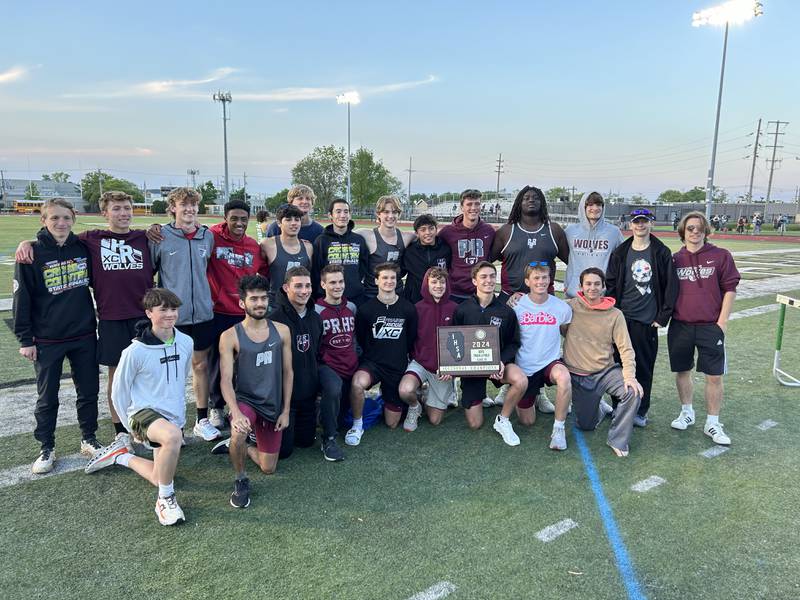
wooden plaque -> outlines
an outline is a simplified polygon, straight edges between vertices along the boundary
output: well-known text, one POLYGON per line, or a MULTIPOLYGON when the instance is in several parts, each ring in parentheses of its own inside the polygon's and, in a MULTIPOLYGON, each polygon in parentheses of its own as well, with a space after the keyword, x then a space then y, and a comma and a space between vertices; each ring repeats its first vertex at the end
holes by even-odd
POLYGON ((447 374, 457 377, 486 377, 500 372, 500 360, 499 328, 495 325, 471 325, 469 326, 460 326, 438 327, 438 354, 439 374, 447 374))

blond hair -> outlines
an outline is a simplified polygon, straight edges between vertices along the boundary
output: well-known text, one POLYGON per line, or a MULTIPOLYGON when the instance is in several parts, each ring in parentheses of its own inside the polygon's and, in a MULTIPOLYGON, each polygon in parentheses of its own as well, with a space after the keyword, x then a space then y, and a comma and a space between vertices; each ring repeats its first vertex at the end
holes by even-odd
POLYGON ((400 201, 398 197, 393 195, 386 195, 379 198, 376 204, 376 214, 381 212, 385 209, 387 205, 391 204, 398 212, 402 212, 401 205, 400 201))
POLYGON ((60 197, 44 200, 40 210, 42 219, 45 219, 50 208, 58 206, 69 210, 72 214, 73 220, 77 217, 73 205, 65 199, 60 197))
POLYGON ((126 201, 133 205, 133 200, 132 196, 122 191, 107 191, 102 194, 99 201, 99 207, 102 213, 106 210, 109 203, 114 202, 124 202, 126 201))
POLYGON ((168 207, 173 208, 175 207, 177 203, 187 199, 194 204, 198 204, 202 200, 202 196, 196 189, 189 187, 177 187, 168 194, 167 199, 168 207))
POLYGON ((310 199, 312 203, 316 200, 316 196, 312 188, 303 184, 299 184, 292 187, 287 194, 287 201, 289 204, 293 204, 293 201, 297 198, 302 197, 306 197, 310 199))

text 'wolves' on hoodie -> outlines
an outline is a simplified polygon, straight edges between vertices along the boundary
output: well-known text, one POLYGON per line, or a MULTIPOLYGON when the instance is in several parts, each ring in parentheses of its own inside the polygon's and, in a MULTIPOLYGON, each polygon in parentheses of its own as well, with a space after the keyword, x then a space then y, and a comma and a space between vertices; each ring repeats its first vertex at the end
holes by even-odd
POLYGON ((285 324, 289 328, 292 342, 292 364, 294 375, 291 406, 292 410, 307 410, 314 405, 319 386, 317 361, 322 331, 322 323, 311 298, 306 307, 305 314, 301 317, 289 300, 285 291, 281 288, 277 293, 275 305, 269 315, 270 320, 285 324))
POLYGON ((438 326, 453 326, 453 316, 459 305, 449 299, 450 291, 447 279, 443 296, 437 303, 430 293, 428 282, 430 268, 425 274, 421 286, 422 300, 415 304, 418 322, 418 333, 413 350, 413 358, 429 372, 434 373, 438 370, 438 326))
POLYGON ((112 398, 115 411, 129 424, 130 418, 142 409, 150 409, 158 413, 175 425, 181 428, 185 425, 186 388, 185 384, 191 364, 193 342, 191 338, 174 328, 173 343, 167 344, 153 334, 149 320, 143 320, 136 324, 137 336, 123 352, 115 373, 112 389, 112 398))
POLYGON ((600 268, 604 273, 607 269, 611 253, 624 241, 624 237, 617 226, 606 221, 604 217, 605 209, 604 204, 599 220, 592 226, 587 218, 585 209, 587 197, 595 192, 583 194, 578 206, 578 215, 579 222, 568 225, 565 230, 569 248, 569 258, 565 280, 565 295, 570 298, 575 297, 580 288, 579 281, 580 273, 587 268, 592 267, 600 268))
POLYGON ((352 299, 358 298, 364 294, 363 279, 367 274, 369 252, 364 238, 359 234, 353 232, 354 223, 351 219, 348 224, 346 233, 340 234, 335 232, 332 224, 326 226, 322 234, 315 239, 312 260, 312 283, 316 297, 324 296, 320 283, 320 274, 323 267, 329 264, 341 265, 344 269, 345 289, 346 296, 352 299))
POLYGON ((721 309, 723 296, 727 292, 735 292, 740 279, 740 275, 730 252, 713 244, 705 243, 696 253, 689 252, 685 246, 672 256, 679 282, 679 292, 672 317, 683 322, 695 324, 706 324, 717 323, 721 309))
POLYGON ((30 347, 37 343, 59 342, 95 335, 96 324, 94 307, 89 290, 91 272, 89 251, 72 232, 61 247, 45 227, 37 233, 37 241, 33 243, 34 260, 32 264, 15 264, 13 308, 14 332, 22 347, 30 347))

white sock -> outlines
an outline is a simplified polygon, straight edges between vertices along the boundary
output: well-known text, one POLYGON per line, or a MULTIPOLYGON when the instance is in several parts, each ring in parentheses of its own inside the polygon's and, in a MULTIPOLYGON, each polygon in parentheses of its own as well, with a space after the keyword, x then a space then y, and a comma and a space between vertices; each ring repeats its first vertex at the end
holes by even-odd
POLYGON ((168 484, 164 485, 160 484, 158 485, 159 491, 159 498, 166 498, 174 494, 174 490, 173 481, 168 484))
POLYGON ((560 429, 564 429, 565 425, 565 421, 563 420, 554 420, 554 424, 553 427, 554 429, 558 428, 560 429))
POLYGON ((720 424, 719 423, 719 416, 717 415, 707 415, 706 421, 706 425, 708 426, 712 426, 720 424))
POLYGON ((115 464, 125 467, 129 467, 129 463, 133 455, 128 452, 126 452, 116 456, 115 460, 115 464))
POLYGON ((682 410, 689 413, 693 415, 694 413, 693 406, 692 402, 687 404, 682 404, 682 410))
POLYGON ((363 430, 363 418, 359 418, 355 419, 354 417, 353 421, 353 425, 352 428, 355 429, 359 430, 363 430))

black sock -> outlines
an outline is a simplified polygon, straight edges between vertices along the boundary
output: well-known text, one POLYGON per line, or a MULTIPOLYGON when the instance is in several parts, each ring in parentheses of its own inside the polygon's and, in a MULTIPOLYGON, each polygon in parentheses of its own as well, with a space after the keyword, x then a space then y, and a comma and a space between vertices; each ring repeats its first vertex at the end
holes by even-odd
POLYGON ((115 430, 115 434, 124 433, 128 433, 127 429, 125 428, 121 422, 114 422, 113 425, 115 430))
POLYGON ((197 411, 197 420, 200 421, 201 419, 208 418, 208 408, 199 408, 198 406, 197 411))

